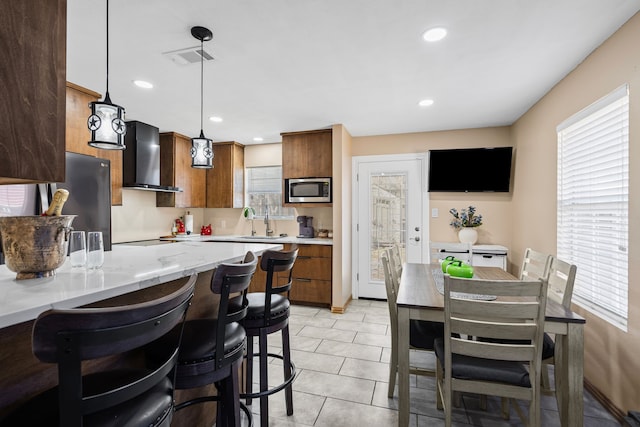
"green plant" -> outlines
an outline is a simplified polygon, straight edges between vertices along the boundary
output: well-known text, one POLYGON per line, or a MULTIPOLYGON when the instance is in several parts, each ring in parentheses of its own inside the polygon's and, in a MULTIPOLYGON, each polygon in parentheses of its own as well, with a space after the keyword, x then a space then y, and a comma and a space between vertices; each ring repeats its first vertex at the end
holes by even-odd
POLYGON ((466 227, 477 227, 482 225, 482 215, 476 213, 476 208, 473 206, 469 206, 468 208, 464 208, 459 212, 454 208, 450 209, 449 213, 450 212, 454 218, 449 224, 457 230, 466 227))
POLYGON ((245 218, 252 219, 255 215, 255 209, 251 207, 244 207, 243 211, 243 215, 245 218))

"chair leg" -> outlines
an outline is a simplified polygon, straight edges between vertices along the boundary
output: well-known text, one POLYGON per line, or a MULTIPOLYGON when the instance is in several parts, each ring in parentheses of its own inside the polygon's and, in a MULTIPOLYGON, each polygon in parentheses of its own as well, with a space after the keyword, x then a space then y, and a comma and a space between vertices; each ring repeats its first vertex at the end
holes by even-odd
POLYGON ((442 396, 443 390, 443 371, 439 361, 436 359, 436 405, 437 409, 442 410, 443 408, 443 394, 442 396))
POLYGON ((541 391, 548 394, 553 394, 554 391, 551 387, 549 374, 548 369, 548 364, 543 362, 541 365, 541 391))
MULTIPOLYGON (((260 330, 259 342, 260 384, 260 391, 265 393, 268 389, 268 359, 267 336, 265 328, 260 330)), ((260 412, 261 426, 268 426, 268 396, 260 397, 260 412)))
POLYGON ((241 363, 241 359, 231 366, 231 372, 229 377, 225 380, 226 382, 225 390, 226 394, 225 398, 226 402, 227 417, 227 427, 240 427, 240 409, 239 386, 239 371, 241 363))
MULTIPOLYGON (((253 336, 248 336, 246 340, 246 366, 245 389, 245 393, 250 394, 252 393, 253 371, 253 336)), ((246 405, 251 405, 253 400, 249 397, 246 397, 246 405)))
MULTIPOLYGON (((291 369, 290 346, 289 326, 287 324, 282 330, 283 358, 284 380, 286 381, 291 378, 291 369)), ((286 414, 289 416, 293 414, 293 407, 292 384, 289 384, 285 389, 286 414)))
POLYGON ((395 389, 395 384, 398 367, 398 355, 397 334, 392 332, 392 339, 391 354, 389 366, 389 371, 388 394, 388 398, 393 398, 395 389))

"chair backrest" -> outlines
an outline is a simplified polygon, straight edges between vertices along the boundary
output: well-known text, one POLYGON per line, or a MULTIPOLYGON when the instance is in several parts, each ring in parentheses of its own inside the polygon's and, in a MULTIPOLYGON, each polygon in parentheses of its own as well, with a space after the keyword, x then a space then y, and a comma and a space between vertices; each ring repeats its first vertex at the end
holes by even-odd
POLYGON ((397 331, 397 308, 396 303, 399 284, 395 275, 394 274, 390 264, 390 255, 389 250, 384 250, 380 256, 383 268, 385 280, 385 285, 391 325, 392 331, 397 331))
MULTIPOLYGON (((249 251, 245 256, 243 262, 235 264, 225 263, 218 265, 211 279, 211 292, 220 295, 218 313, 216 325, 216 337, 225 337, 225 332, 229 326, 240 321, 246 316, 248 308, 247 291, 257 266, 257 258, 253 252, 249 251)), ((216 339, 216 361, 217 369, 226 366, 236 360, 235 352, 225 352, 225 339, 216 339)), ((238 347, 237 351, 243 351, 244 346, 238 347)))
POLYGON ((541 278, 546 279, 549 277, 549 271, 551 260, 551 255, 550 255, 527 248, 524 255, 520 275, 520 280, 536 280, 541 278))
POLYGON ((550 269, 548 281, 549 283, 548 298, 553 300, 561 304, 567 308, 570 308, 575 278, 577 269, 576 265, 570 264, 552 255, 550 265, 550 269))
POLYGON ((399 247, 396 245, 394 245, 389 248, 385 250, 389 266, 391 272, 394 276, 396 287, 396 292, 399 285, 400 279, 402 275, 403 263, 402 258, 399 247))
POLYGON ((262 270, 266 272, 265 301, 265 324, 269 324, 271 320, 271 299, 272 295, 277 294, 287 293, 287 297, 292 285, 292 272, 298 253, 297 245, 293 245, 291 249, 287 251, 280 251, 268 250, 262 253, 260 266, 262 270), (278 277, 273 273, 282 273, 284 272, 289 274, 286 283, 278 283, 278 277))
POLYGON ((174 368, 176 364, 181 334, 175 334, 176 338, 162 356, 162 362, 140 378, 131 379, 131 383, 121 384, 99 394, 89 395, 82 387, 82 361, 120 354, 139 348, 163 336, 182 324, 192 297, 197 276, 192 274, 181 288, 168 295, 146 302, 124 306, 100 308, 84 308, 60 310, 47 310, 35 320, 32 337, 33 354, 43 362, 58 364, 60 407, 60 426, 82 426, 82 417, 130 400, 169 378, 173 384, 174 368))
POLYGON ((466 263, 471 263, 472 253, 472 245, 469 243, 437 242, 431 241, 429 243, 430 253, 430 262, 434 263, 440 259, 444 259, 450 255, 454 256, 458 259, 466 263))
MULTIPOLYGON (((466 279, 453 277, 445 274, 444 286, 445 308, 445 378, 451 378, 452 354, 504 361, 528 362, 532 393, 539 393, 540 372, 547 289, 547 279, 541 279, 534 281, 466 279), (461 298, 450 296, 454 291, 468 294, 495 295, 497 299, 490 301, 472 298, 461 298), (487 340, 468 340, 466 336, 483 337, 487 340)), ((487 386, 485 382, 472 383, 464 385, 480 390, 487 386)))

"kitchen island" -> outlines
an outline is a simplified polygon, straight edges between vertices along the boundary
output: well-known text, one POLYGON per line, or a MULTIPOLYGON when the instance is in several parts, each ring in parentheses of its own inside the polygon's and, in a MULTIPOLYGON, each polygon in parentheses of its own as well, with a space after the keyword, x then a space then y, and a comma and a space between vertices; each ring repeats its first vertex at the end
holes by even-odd
MULTIPOLYGON (((124 304, 157 297, 159 293, 170 292, 183 278, 196 273, 198 277, 193 303, 188 314, 190 318, 212 314, 215 306, 209 287, 212 272, 220 263, 240 261, 249 249, 259 255, 267 249, 282 249, 282 244, 194 242, 190 241, 163 245, 143 246, 114 245, 112 251, 105 252, 104 266, 98 270, 72 269, 68 260, 57 271, 55 277, 15 281, 16 274, 3 265, 0 270, 0 363, 4 368, 0 374, 0 388, 3 392, 0 398, 0 417, 10 408, 41 390, 51 387, 57 383, 57 373, 55 365, 41 363, 32 355, 30 338, 33 321, 40 313, 52 308, 70 308, 89 305, 124 304)), ((208 403, 177 413, 172 425, 212 425, 213 421, 208 424, 199 424, 203 417, 215 416, 215 410, 208 403)), ((177 394, 177 401, 183 400, 181 394, 192 392, 188 390, 177 394)), ((213 385, 208 392, 215 393, 213 385)))

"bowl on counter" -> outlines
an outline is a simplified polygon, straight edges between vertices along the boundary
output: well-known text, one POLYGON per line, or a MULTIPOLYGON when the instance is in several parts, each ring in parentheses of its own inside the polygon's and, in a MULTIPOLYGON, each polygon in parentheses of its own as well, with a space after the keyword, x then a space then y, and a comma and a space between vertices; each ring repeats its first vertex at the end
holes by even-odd
POLYGON ((72 230, 71 224, 76 215, 63 215, 61 216, 18 216, 0 217, 0 233, 6 266, 12 271, 17 273, 16 279, 19 280, 55 276, 55 270, 65 262, 67 251, 69 234, 72 230))

